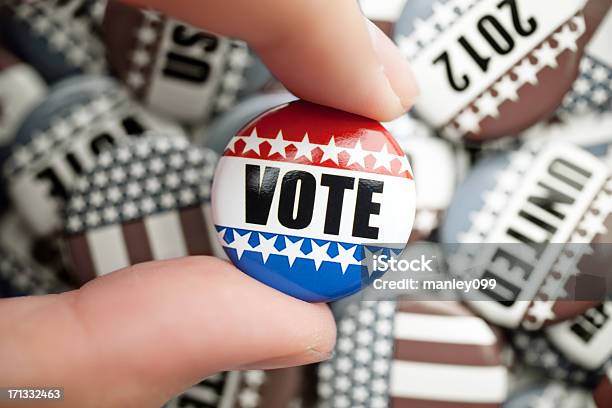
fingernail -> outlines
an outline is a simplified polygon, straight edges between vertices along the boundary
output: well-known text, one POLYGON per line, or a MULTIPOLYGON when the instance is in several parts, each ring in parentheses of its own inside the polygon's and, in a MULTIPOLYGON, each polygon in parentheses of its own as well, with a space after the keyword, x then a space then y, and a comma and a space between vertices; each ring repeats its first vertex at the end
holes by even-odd
POLYGON ((263 369, 268 370, 316 363, 327 360, 333 357, 334 353, 333 351, 329 352, 322 352, 310 347, 303 353, 286 356, 277 357, 270 359, 266 359, 238 367, 237 369, 242 370, 263 369))
POLYGON ((392 89, 395 94, 399 99, 401 104, 405 110, 410 109, 414 103, 419 93, 417 83, 414 74, 410 65, 398 48, 377 26, 370 21, 366 19, 366 23, 374 50, 383 68, 384 73, 387 78, 392 89))

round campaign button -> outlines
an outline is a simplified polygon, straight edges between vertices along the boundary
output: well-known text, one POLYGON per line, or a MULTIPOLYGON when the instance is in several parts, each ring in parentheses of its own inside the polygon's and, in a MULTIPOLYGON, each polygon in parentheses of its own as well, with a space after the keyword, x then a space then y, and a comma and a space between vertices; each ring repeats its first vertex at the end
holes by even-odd
POLYGON ((271 110, 255 119, 233 137, 217 167, 212 194, 213 215, 219 238, 229 257, 238 268, 257 279, 286 293, 307 301, 331 301, 354 293, 370 281, 369 269, 362 263, 366 251, 373 252, 403 249, 408 241, 415 213, 415 186, 409 162, 402 150, 387 130, 376 121, 303 101, 296 101, 271 110))
POLYGON ((458 188, 441 231, 441 238, 449 252, 448 261, 450 273, 461 280, 492 279, 496 288, 482 288, 463 294, 471 307, 488 320, 504 327, 537 330, 544 326, 577 316, 602 300, 601 285, 606 279, 609 256, 605 243, 611 242, 612 212, 611 200, 612 188, 608 165, 582 148, 564 143, 543 143, 539 141, 526 144, 514 152, 500 154, 481 160, 458 188))
POLYGON ((105 52, 103 45, 97 35, 95 25, 95 16, 99 14, 102 6, 100 0, 62 1, 40 1, 4 0, 0 6, 0 34, 8 46, 22 59, 36 68, 48 83, 52 83, 72 75, 85 73, 90 74, 101 74, 107 71, 105 52))
POLYGON ((127 93, 117 82, 109 78, 94 76, 76 76, 63 81, 54 86, 45 100, 41 103, 26 117, 16 135, 11 155, 5 163, 4 172, 7 182, 7 188, 17 210, 39 237, 62 228, 60 211, 77 177, 90 169, 99 154, 110 147, 140 136, 148 130, 167 130, 182 137, 184 133, 178 126, 153 116, 130 100, 127 93))
POLYGON ((83 283, 94 278, 137 263, 196 255, 222 255, 223 251, 218 244, 210 213, 210 188, 217 156, 214 152, 190 144, 184 139, 149 131, 147 135, 102 153, 97 159, 91 169, 77 181, 66 205, 64 225, 67 257, 78 280, 83 283))
POLYGON ((334 358, 320 364, 318 391, 323 407, 430 407, 434 408, 453 407, 498 407, 505 399, 509 383, 508 370, 504 361, 504 341, 501 333, 459 303, 451 301, 401 301, 356 301, 347 306, 345 313, 338 321, 338 337, 334 358))
POLYGON ((0 168, 9 154, 12 143, 18 128, 26 115, 41 101, 46 93, 46 85, 35 70, 22 62, 11 53, 0 46, 0 168))
POLYGON ((572 86, 585 45, 591 34, 592 22, 585 10, 585 3, 598 5, 602 0, 568 0, 551 9, 547 3, 528 0, 504 1, 493 0, 443 1, 418 0, 407 2, 401 17, 395 26, 395 39, 402 52, 411 63, 417 81, 424 91, 416 102, 415 111, 431 125, 440 129, 443 135, 453 140, 482 141, 515 134, 553 113, 572 86))
POLYGON ((116 0, 109 0, 103 24, 104 39, 111 67, 132 92, 135 97, 154 110, 179 121, 191 124, 204 123, 214 116, 228 109, 243 95, 261 89, 271 78, 269 71, 249 50, 245 43, 200 30, 194 27, 151 11, 144 11, 116 0))

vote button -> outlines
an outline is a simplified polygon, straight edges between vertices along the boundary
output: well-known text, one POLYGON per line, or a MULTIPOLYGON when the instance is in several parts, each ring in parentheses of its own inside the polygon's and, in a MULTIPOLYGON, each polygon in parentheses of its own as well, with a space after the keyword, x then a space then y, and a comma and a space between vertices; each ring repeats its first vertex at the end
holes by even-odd
POLYGON ((415 188, 412 170, 404 151, 380 123, 366 118, 303 101, 296 101, 275 108, 257 117, 231 138, 217 167, 212 190, 212 212, 218 238, 228 257, 240 270, 266 284, 294 297, 311 302, 332 301, 355 293, 381 275, 366 262, 373 255, 401 251, 408 241, 415 214, 415 188))

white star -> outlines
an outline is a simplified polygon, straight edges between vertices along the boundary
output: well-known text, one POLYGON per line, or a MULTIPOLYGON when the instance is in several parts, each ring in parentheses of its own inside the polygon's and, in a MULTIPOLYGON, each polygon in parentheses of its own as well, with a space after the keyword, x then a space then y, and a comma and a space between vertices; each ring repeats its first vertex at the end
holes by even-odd
POLYGON ((461 113, 456 119, 457 122, 460 128, 464 133, 471 132, 476 132, 480 129, 479 122, 479 117, 471 109, 467 109, 461 113))
POLYGON ((553 37, 558 43, 557 48, 560 51, 567 49, 571 50, 572 52, 576 52, 577 48, 576 40, 578 36, 572 30, 569 25, 565 25, 560 32, 556 33, 553 37))
POLYGON ((306 132, 301 142, 292 142, 293 146, 295 146, 296 150, 295 157, 296 160, 303 156, 312 162, 312 153, 313 147, 309 140, 308 132, 307 134, 306 132))
POLYGON ((330 243, 328 242, 320 246, 313 240, 311 241, 312 247, 312 252, 309 254, 313 261, 315 265, 317 271, 319 270, 321 265, 322 265, 323 261, 329 261, 329 256, 327 253, 330 243))
POLYGON ((475 103, 475 105, 483 116, 487 116, 496 117, 499 115, 496 98, 489 92, 487 92, 478 99, 475 103))
POLYGON ((128 218, 132 218, 138 214, 138 209, 134 203, 132 202, 128 202, 123 205, 122 210, 123 215, 128 218))
POLYGON ((76 231, 82 228, 82 224, 79 217, 77 216, 72 216, 69 218, 68 225, 68 229, 71 231, 76 231))
POLYGON ((558 65, 555 52, 552 49, 548 43, 544 43, 541 48, 537 49, 534 54, 538 61, 539 66, 543 67, 548 66, 555 69, 558 65))
POLYGON ((146 66, 150 61, 150 57, 148 53, 143 49, 138 49, 133 53, 132 60, 132 61, 135 65, 140 66, 146 66))
POLYGON ((404 172, 408 172, 411 173, 411 169, 410 164, 408 159, 405 155, 403 156, 398 156, 397 159, 400 163, 400 168, 398 173, 400 174, 404 172))
POLYGON ((358 245, 354 245, 349 249, 345 249, 342 245, 338 244, 338 255, 332 261, 339 263, 341 267, 343 275, 350 265, 359 264, 354 257, 355 252, 358 245))
POLYGON ((552 310, 552 303, 547 301, 542 301, 534 300, 530 309, 528 313, 532 316, 539 322, 544 322, 548 320, 552 320, 556 317, 552 310))
POLYGON ((240 235, 238 231, 234 229, 234 241, 230 245, 231 248, 235 249, 237 254, 238 260, 240 260, 245 250, 249 250, 252 248, 248 241, 249 241, 252 232, 248 232, 244 235, 240 235))
POLYGON ((444 4, 443 3, 435 2, 432 6, 436 22, 442 27, 446 27, 454 21, 455 21, 456 15, 452 7, 448 7, 448 3, 444 4))
POLYGON ((234 136, 228 143, 226 148, 225 151, 229 151, 233 153, 235 153, 235 145, 237 141, 242 139, 241 137, 235 136, 234 136))
POLYGON ((338 155, 345 149, 341 148, 338 148, 335 143, 335 138, 333 135, 331 139, 328 146, 322 145, 318 147, 323 151, 323 155, 320 162, 322 163, 328 160, 330 160, 337 165, 339 164, 338 159, 338 155))
POLYGON ((280 155, 284 158, 286 158, 286 147, 292 143, 283 139, 282 130, 279 130, 278 134, 277 134, 276 138, 272 139, 266 139, 266 140, 270 146, 269 156, 276 154, 280 155))
POLYGON ((90 227, 94 227, 98 225, 100 221, 100 217, 98 213, 94 211, 93 211, 86 213, 86 217, 87 223, 90 227))
POLYGON ((154 29, 150 27, 142 27, 138 32, 137 34, 139 41, 143 43, 144 44, 151 44, 154 42, 156 38, 156 34, 154 29))
POLYGON ((537 70, 535 66, 531 64, 528 57, 521 62, 521 64, 516 67, 514 71, 517 76, 520 83, 530 83, 534 85, 538 83, 537 74, 537 70))
POLYGON ((155 210, 156 206, 155 202, 151 197, 147 197, 143 199, 142 199, 140 203, 140 207, 144 214, 150 214, 155 210))
POLYGON ((254 128, 250 136, 241 138, 245 142, 245 146, 242 154, 246 154, 250 151, 254 151, 258 155, 260 155, 260 144, 266 139, 261 139, 258 137, 256 128, 254 128))
POLYGON ((103 216, 106 222, 112 223, 113 222, 119 217, 119 215, 115 207, 108 207, 104 209, 103 216))
POLYGON ((130 87, 134 89, 138 89, 143 86, 145 82, 144 78, 142 74, 138 72, 130 72, 127 78, 127 82, 130 87))
POLYGON ((598 64, 593 70, 591 76, 592 74, 593 79, 598 82, 603 82, 607 80, 608 78, 609 70, 605 67, 603 66, 598 64))
POLYGON ((359 139, 353 149, 346 149, 349 154, 349 159, 346 166, 349 166, 356 163, 360 165, 361 167, 365 167, 365 158, 373 152, 363 150, 361 144, 359 139))
POLYGON ((217 232, 217 235, 218 239, 222 246, 226 246, 227 244, 226 239, 225 241, 226 228, 223 228, 217 232))
POLYGON ((410 37, 402 35, 398 41, 398 45, 401 52, 404 57, 408 59, 412 59, 418 52, 419 48, 417 44, 411 35, 410 37))
POLYGON ((283 255, 287 256, 290 268, 294 263, 297 257, 303 257, 303 253, 301 249, 302 244, 304 240, 303 239, 293 242, 287 237, 285 237, 285 242, 286 248, 281 251, 283 255))
POLYGON ((417 39, 423 43, 426 43, 430 41, 437 35, 437 31, 429 20, 425 21, 421 20, 422 19, 417 18, 414 24, 415 30, 414 34, 417 39))
POLYGON ((503 100, 508 100, 517 101, 518 97, 517 91, 519 87, 519 84, 511 79, 510 76, 506 76, 494 86, 499 95, 499 98, 503 100))
POLYGON ((594 102, 598 104, 602 105, 609 99, 608 92, 610 92, 603 89, 596 89, 593 93, 592 97, 594 102))
POLYGON ((161 205, 166 208, 171 208, 175 205, 176 201, 172 193, 164 193, 161 197, 161 205))
POLYGON ((259 234, 260 245, 256 248, 261 254, 264 264, 267 263, 268 258, 272 254, 279 254, 279 252, 275 246, 276 241, 277 237, 275 235, 270 238, 265 238, 264 234, 259 234))

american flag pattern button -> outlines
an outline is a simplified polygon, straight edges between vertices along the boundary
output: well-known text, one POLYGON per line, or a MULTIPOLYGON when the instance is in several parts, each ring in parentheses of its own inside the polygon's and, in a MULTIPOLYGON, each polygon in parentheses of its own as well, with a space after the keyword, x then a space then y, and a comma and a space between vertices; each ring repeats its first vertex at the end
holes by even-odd
POLYGON ((401 17, 395 26, 395 39, 406 58, 410 61, 418 83, 428 92, 422 94, 414 107, 421 117, 451 140, 481 141, 515 134, 551 114, 558 106, 572 85, 585 44, 589 36, 589 22, 583 13, 586 3, 596 3, 601 0, 569 0, 552 9, 546 3, 527 0, 419 0, 407 2, 401 17))
POLYGON ((505 399, 508 385, 508 374, 503 358, 504 341, 500 334, 483 320, 458 303, 450 301, 357 301, 347 306, 345 313, 338 321, 338 338, 334 358, 320 364, 318 389, 322 408, 376 408, 429 407, 433 408, 470 407, 499 407, 505 399))
POLYGON ((83 282, 104 274, 141 262, 174 258, 190 255, 219 255, 223 252, 218 245, 209 213, 210 186, 217 157, 214 152, 189 144, 186 140, 150 132, 144 137, 103 153, 96 160, 91 170, 82 176, 76 183, 65 209, 65 238, 67 253, 78 279, 83 282))
POLYGON ((75 74, 102 74, 107 72, 106 60, 104 47, 95 30, 95 16, 102 4, 99 0, 32 0, 28 1, 14 0, 3 0, 0 6, 0 32, 8 46, 25 61, 34 66, 50 84, 75 74))
POLYGON ((228 109, 247 91, 253 92, 264 86, 272 77, 263 64, 250 52, 245 43, 200 30, 194 27, 151 11, 139 9, 116 0, 109 0, 103 26, 104 38, 111 67, 139 100, 156 111, 177 120, 190 124, 204 123, 214 116, 228 109))
POLYGON ((44 235, 62 229, 60 213, 69 192, 78 176, 92 167, 96 157, 107 148, 126 142, 130 138, 138 137, 147 130, 168 130, 182 137, 183 133, 179 127, 152 116, 131 101, 123 88, 117 82, 105 77, 79 76, 63 81, 57 85, 42 103, 27 116, 17 133, 11 154, 4 166, 4 175, 7 181, 7 187, 16 209, 38 235, 44 235))
POLYGON ((586 47, 585 54, 580 62, 579 74, 570 91, 563 101, 560 111, 567 114, 590 112, 612 112, 612 47, 609 42, 612 37, 612 7, 607 13, 603 21, 586 47))
POLYGON ((415 186, 410 165, 403 151, 385 128, 376 121, 302 101, 296 101, 273 109, 253 120, 231 139, 218 165, 213 186, 213 215, 219 238, 229 257, 239 269, 261 281, 284 292, 307 301, 331 301, 355 292, 368 282, 371 273, 362 264, 365 249, 373 252, 405 248, 413 223, 415 207, 415 186))
POLYGON ((450 251, 449 260, 450 272, 455 276, 465 279, 488 277, 495 278, 498 285, 495 291, 483 290, 470 293, 469 304, 481 315, 495 324, 511 328, 522 327, 529 330, 537 330, 546 325, 577 316, 596 303, 597 299, 592 302, 574 302, 569 295, 580 280, 591 276, 605 280, 607 272, 597 265, 598 256, 591 253, 598 244, 612 242, 609 233, 612 226, 612 182, 609 175, 609 166, 601 160, 578 147, 562 143, 544 143, 540 141, 527 144, 513 152, 481 161, 458 189, 442 230, 442 238, 450 251), (512 249, 512 245, 521 252, 514 261, 504 258, 512 249), (541 245, 542 251, 541 257, 532 258, 530 254, 534 245, 541 245), (575 171, 572 175, 581 178, 577 184, 575 179, 560 177, 568 171, 575 171), (559 202, 563 196, 569 204, 560 207, 559 202))

